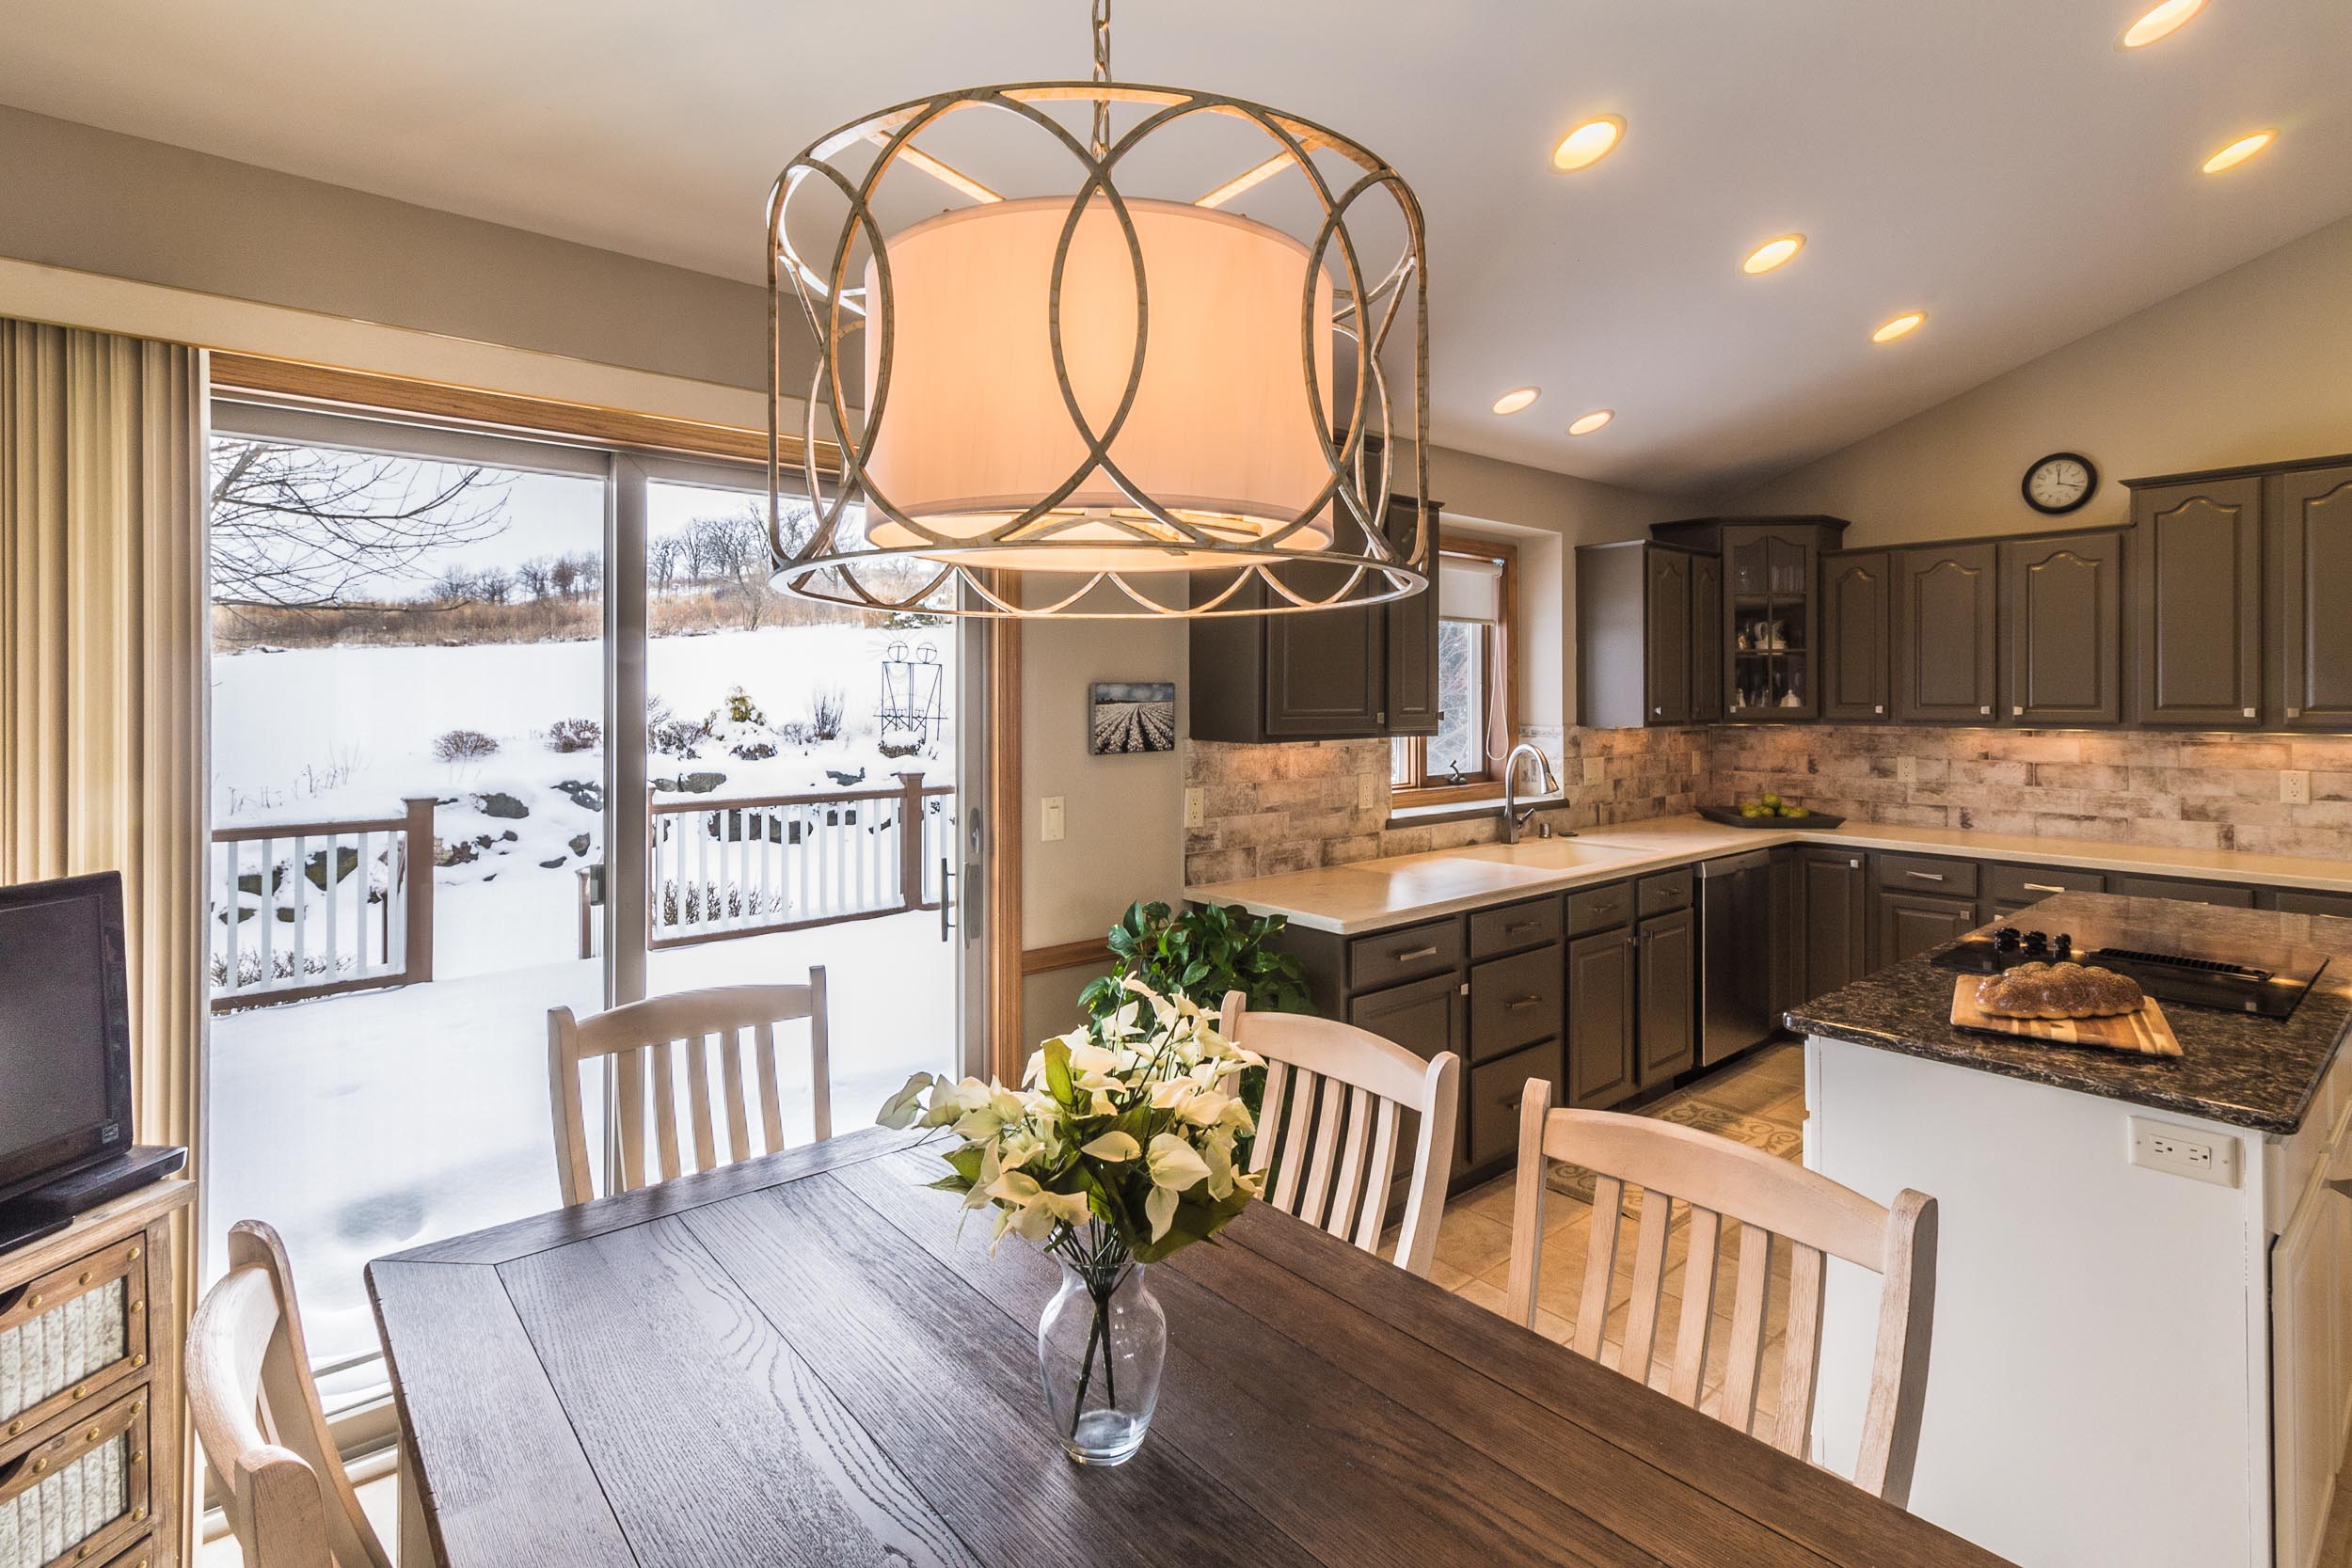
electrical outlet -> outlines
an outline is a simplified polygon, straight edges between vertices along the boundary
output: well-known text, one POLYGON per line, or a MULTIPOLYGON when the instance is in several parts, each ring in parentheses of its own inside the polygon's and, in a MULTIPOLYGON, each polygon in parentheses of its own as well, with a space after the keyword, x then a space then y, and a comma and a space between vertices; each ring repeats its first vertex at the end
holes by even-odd
POLYGON ((1896 767, 1896 778, 1899 785, 1906 789, 1915 788, 1917 782, 1917 759, 1910 755, 1898 756, 1896 767))
POLYGON ((1382 803, 1382 784, 1380 780, 1368 774, 1359 779, 1358 800, 1359 809, 1367 812, 1380 810, 1382 803))
POLYGON ((2283 803, 2304 805, 2311 804, 2311 773, 2307 770, 2282 770, 2280 775, 2280 800, 2283 803))
POLYGON ((1205 827, 1204 791, 1199 787, 1186 787, 1184 793, 1184 821, 1186 829, 1200 829, 1205 827))
POLYGON ((1061 842, 1065 837, 1065 798, 1057 796, 1041 799, 1041 841, 1046 843, 1061 842))
POLYGON ((2136 1117, 2130 1118, 2130 1164, 2227 1187, 2238 1186, 2238 1140, 2234 1137, 2136 1117))

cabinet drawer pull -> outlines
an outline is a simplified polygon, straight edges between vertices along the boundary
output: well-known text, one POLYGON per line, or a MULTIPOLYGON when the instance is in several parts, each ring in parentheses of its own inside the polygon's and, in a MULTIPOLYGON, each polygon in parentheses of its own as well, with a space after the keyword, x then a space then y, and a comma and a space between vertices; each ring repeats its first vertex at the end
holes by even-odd
POLYGON ((1435 944, 1399 952, 1393 954, 1393 962, 1409 962, 1437 957, 1439 950, 1435 944))
POLYGON ((1941 883, 1947 879, 1946 874, 1926 872, 1917 870, 1907 870, 1905 875, 1910 878, 1941 883))
POLYGON ((1524 932, 1538 929, 1543 922, 1534 920, 1507 923, 1504 927, 1505 935, 1515 935, 1524 932))
POLYGON ((2022 884, 2023 890, 2055 894, 2069 891, 2061 885, 2028 881, 2022 884))
POLYGON ((1536 1006, 1540 1003, 1541 997, 1530 995, 1505 1004, 1505 1010, 1517 1011, 1536 1006))

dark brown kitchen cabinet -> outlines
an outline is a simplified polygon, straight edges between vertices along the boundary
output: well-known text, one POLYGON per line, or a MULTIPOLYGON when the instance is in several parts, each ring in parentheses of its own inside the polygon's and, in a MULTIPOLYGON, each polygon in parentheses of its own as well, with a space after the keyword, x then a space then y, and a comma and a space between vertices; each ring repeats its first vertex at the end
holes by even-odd
POLYGON ((1625 1099, 1635 1087, 1635 954, 1631 927, 1619 927, 1570 942, 1566 955, 1567 991, 1566 1103, 1582 1108, 1603 1108, 1625 1099))
POLYGON ((2255 907, 2255 890, 2249 886, 2176 878, 2118 874, 2108 877, 2106 892, 2121 896, 2169 899, 2243 909, 2255 907))
POLYGON ((2280 562, 2280 668, 2282 688, 2280 721, 2286 728, 2332 730, 2352 727, 2352 466, 2290 471, 2281 476, 2279 539, 2280 562))
POLYGON ((1592 728, 1689 724, 1694 719, 1694 600, 1697 554, 1686 549, 1638 541, 1579 547, 1576 558, 1578 616, 1580 722, 1592 728))
MULTIPOLYGON (((1467 1058, 1466 1013, 1458 976, 1450 973, 1349 998, 1343 1014, 1350 1023, 1390 1039, 1427 1060, 1448 1050, 1467 1058)), ((1458 1114, 1449 1180, 1471 1168, 1469 1116, 1458 1114)), ((1470 1069, 1466 1059, 1461 1074, 1466 1091, 1470 1069)))
POLYGON ((1805 847, 1796 851, 1802 936, 1797 944, 1798 1005, 1857 980, 1868 972, 1869 891, 1862 852, 1805 847))
POLYGON ((1888 630, 1890 557, 1886 551, 1832 552, 1821 562, 1824 657, 1821 715, 1826 721, 1874 721, 1886 720, 1890 704, 1888 630))
POLYGON ((1696 1065, 1696 936, 1693 913, 1688 908, 1643 920, 1636 929, 1638 1078, 1643 1085, 1657 1084, 1696 1065))
MULTIPOLYGON (((1368 738, 1434 734, 1438 726, 1437 671, 1438 601, 1435 581, 1426 592, 1388 603, 1300 612, 1204 617, 1190 625, 1191 734, 1194 739, 1234 742, 1368 738)), ((1285 580, 1303 593, 1330 593, 1344 582, 1348 568, 1306 563, 1285 568, 1285 580)), ((1409 549, 1414 527, 1412 502, 1392 497, 1387 521, 1391 541, 1399 549, 1409 549)), ((1276 603, 1265 585, 1250 582, 1225 602, 1232 609, 1276 603)), ((1192 587, 1196 598, 1225 591, 1232 573, 1196 573, 1192 587)), ((1434 562, 1436 507, 1428 511, 1434 562)))
POLYGON ((1989 543, 1912 547, 1894 553, 1890 641, 1894 655, 1892 698, 1898 721, 1989 723, 1995 716, 1997 546, 1989 543))
POLYGON ((1877 895, 1877 926, 1874 968, 1882 968, 1962 937, 1978 926, 1975 900, 1883 889, 1877 895))
POLYGON ((2259 722, 2262 704, 2262 481, 2250 475, 2136 488, 2133 494, 2134 536, 2131 558, 2135 674, 2131 714, 2136 722, 2241 728, 2259 722))
POLYGON ((2122 539, 2119 531, 2107 531, 2002 541, 1999 546, 1999 615, 2002 630, 2005 718, 2020 723, 2072 725, 2117 724, 2122 717, 2121 626, 2122 539))
POLYGON ((1698 553, 1692 559, 1692 590, 1691 598, 1692 721, 1708 723, 1723 718, 1724 669, 1723 652, 1724 631, 1722 562, 1718 556, 1698 553))

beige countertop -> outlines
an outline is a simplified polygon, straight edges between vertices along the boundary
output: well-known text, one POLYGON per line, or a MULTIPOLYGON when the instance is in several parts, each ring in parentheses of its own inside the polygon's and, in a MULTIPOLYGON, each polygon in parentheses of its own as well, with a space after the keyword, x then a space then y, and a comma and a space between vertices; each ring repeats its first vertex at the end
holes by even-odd
POLYGON ((1593 884, 1752 849, 1794 843, 1950 854, 2044 866, 2065 866, 2352 894, 2352 862, 2064 838, 1854 823, 1840 828, 1739 829, 1715 824, 1693 815, 1585 830, 1573 837, 1451 849, 1185 888, 1186 896, 1196 902, 1241 905, 1260 914, 1280 913, 1305 927, 1346 936, 1566 888, 1593 884))

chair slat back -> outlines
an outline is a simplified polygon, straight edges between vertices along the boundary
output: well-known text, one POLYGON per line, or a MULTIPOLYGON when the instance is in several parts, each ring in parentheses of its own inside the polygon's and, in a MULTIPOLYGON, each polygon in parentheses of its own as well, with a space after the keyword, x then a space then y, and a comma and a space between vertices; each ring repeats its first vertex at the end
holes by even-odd
POLYGON ((190 1323, 185 1370, 190 1416, 207 1462, 219 1480, 224 1511, 248 1564, 306 1568, 391 1568, 390 1559, 361 1510, 327 1425, 311 1374, 291 1269, 276 1231, 259 1221, 239 1221, 228 1237, 228 1271, 199 1303, 190 1323))
POLYGON ((1709 1133, 1643 1117, 1550 1107, 1551 1085, 1531 1079, 1521 1100, 1520 1141, 1506 1313, 1532 1327, 1540 1283, 1548 1161, 1570 1163, 1597 1172, 1592 1224, 1570 1346, 1598 1361, 1618 1273, 1618 1239, 1629 1189, 1639 1188, 1638 1222, 1619 1371, 1647 1383, 1661 1350, 1663 1289, 1677 1206, 1688 1236, 1679 1307, 1672 1326, 1664 1392, 1696 1409, 1709 1388, 1710 1353, 1722 1350, 1723 1373, 1715 1414, 1744 1433, 1755 1427, 1767 1345, 1770 1289, 1780 1258, 1788 1261, 1788 1290, 1776 1405, 1764 1441, 1802 1458, 1810 1447, 1827 1258, 1839 1258, 1882 1275, 1881 1309, 1855 1483, 1899 1506, 1907 1501, 1916 1446, 1931 1333, 1937 1219, 1934 1199, 1906 1189, 1890 1209, 1796 1164, 1709 1133), (1727 1325, 1716 1313, 1726 1221, 1738 1233, 1727 1325))
POLYGON ((1249 1011, 1243 993, 1234 990, 1225 997, 1219 1026, 1226 1038, 1265 1058, 1267 1076, 1249 1167, 1272 1175, 1264 1197, 1275 1206, 1367 1251, 1378 1251, 1395 1176, 1402 1115, 1415 1114, 1418 1132, 1394 1262, 1415 1275, 1426 1276, 1433 1256, 1452 1160, 1460 1065, 1454 1052, 1427 1059, 1364 1029, 1312 1016, 1249 1011))
POLYGON ((613 1192, 633 1189, 786 1148, 777 1059, 776 1025, 804 1019, 808 1022, 814 1135, 818 1142, 831 1136, 830 1053, 825 970, 813 965, 806 985, 755 985, 715 988, 650 999, 580 1019, 564 1006, 548 1013, 550 1092, 560 1184, 567 1206, 596 1197, 600 1153, 587 1134, 585 1068, 612 1067, 617 1160, 613 1192), (757 1138, 747 1094, 757 1095, 757 1138), (714 1096, 711 1068, 716 1051, 719 1083, 714 1096), (682 1106, 675 1081, 683 1076, 685 1088, 682 1106))

